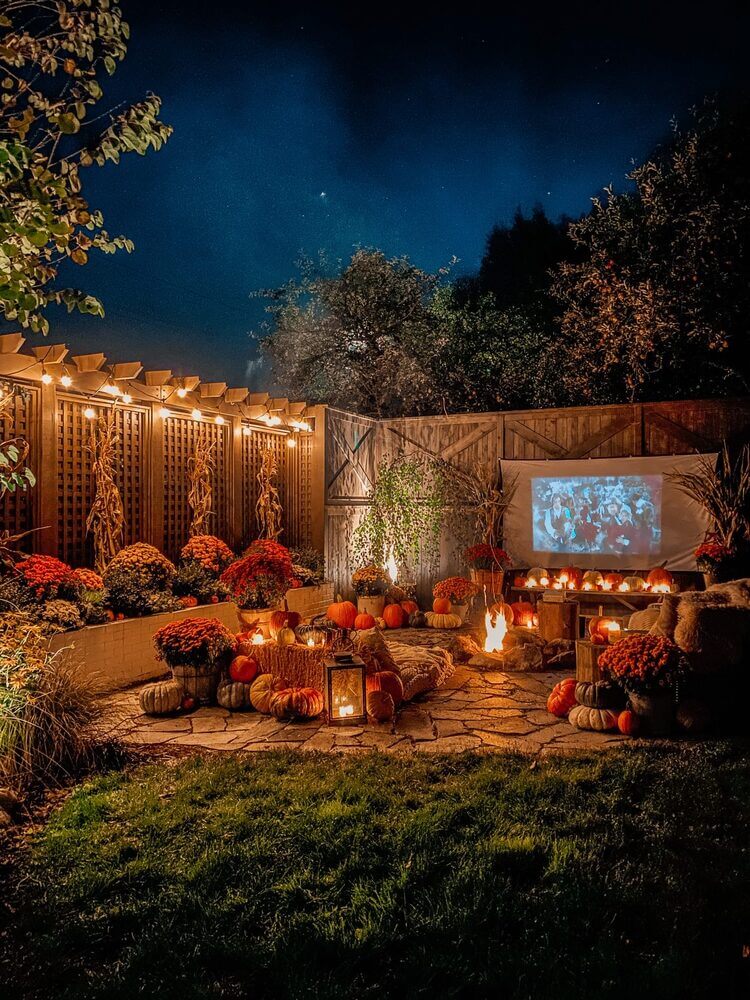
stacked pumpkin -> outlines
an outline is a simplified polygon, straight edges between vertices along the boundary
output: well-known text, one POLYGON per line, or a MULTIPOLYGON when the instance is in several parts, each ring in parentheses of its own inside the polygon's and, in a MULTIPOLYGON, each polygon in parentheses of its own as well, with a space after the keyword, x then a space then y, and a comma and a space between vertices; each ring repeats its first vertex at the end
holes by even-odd
POLYGON ((625 695, 621 688, 610 681, 583 682, 571 677, 558 682, 550 693, 547 702, 547 710, 552 714, 567 719, 575 728, 603 732, 617 729, 625 735, 633 735, 637 732, 638 720, 634 713, 625 708, 625 695))

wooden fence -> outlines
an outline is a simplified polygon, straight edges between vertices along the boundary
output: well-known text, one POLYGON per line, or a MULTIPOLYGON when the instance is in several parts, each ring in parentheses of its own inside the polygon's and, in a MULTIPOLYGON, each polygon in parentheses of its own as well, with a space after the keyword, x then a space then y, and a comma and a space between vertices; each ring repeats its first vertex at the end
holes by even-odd
MULTIPOLYGON (((281 540, 291 547, 314 546, 323 550, 323 510, 324 420, 322 408, 306 408, 303 417, 312 430, 289 432, 289 414, 300 414, 302 405, 257 394, 247 404, 248 392, 209 384, 206 394, 201 393, 197 378, 187 380, 192 389, 178 398, 171 379, 168 408, 163 389, 170 372, 146 373, 145 382, 131 378, 120 382, 131 401, 114 403, 118 435, 117 480, 124 506, 126 544, 139 540, 151 542, 174 559, 189 536, 187 463, 199 434, 207 435, 213 446, 213 518, 209 529, 238 550, 256 536, 255 507, 261 452, 270 448, 278 460, 280 497, 284 508, 284 532, 281 540), (274 411, 284 415, 285 426, 266 426, 261 417, 274 411), (243 400, 240 404, 230 402, 232 392, 243 400), (199 406, 200 419, 191 414, 199 406)), ((14 533, 42 527, 29 538, 25 548, 56 555, 73 565, 92 565, 91 539, 86 536, 85 523, 95 493, 88 444, 93 416, 113 405, 113 397, 102 394, 103 370, 87 371, 86 356, 70 364, 72 386, 65 388, 59 382, 60 365, 39 365, 38 356, 22 354, 17 350, 0 352, 0 377, 19 388, 12 419, 0 420, 0 440, 11 434, 26 438, 30 445, 29 465, 38 479, 35 489, 6 495, 0 503, 0 528, 14 533), (41 379, 51 367, 56 378, 41 379)))
MULTIPOLYGON (((368 494, 380 460, 401 451, 442 459, 468 471, 478 463, 495 467, 501 459, 572 459, 588 457, 616 457, 681 454, 717 450, 725 440, 736 443, 750 439, 750 399, 692 401, 451 415, 376 421, 328 408, 326 415, 326 559, 328 571, 338 593, 351 594, 350 540, 353 529, 366 510, 368 494)), ((457 572, 451 540, 442 540, 440 573, 457 572)), ((430 582, 426 569, 417 581, 420 594, 426 596, 430 582)))

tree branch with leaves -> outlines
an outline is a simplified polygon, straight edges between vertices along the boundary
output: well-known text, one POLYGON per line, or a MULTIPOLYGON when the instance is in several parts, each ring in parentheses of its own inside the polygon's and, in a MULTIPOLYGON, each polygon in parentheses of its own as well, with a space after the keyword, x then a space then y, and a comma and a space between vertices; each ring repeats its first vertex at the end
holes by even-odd
POLYGON ((47 308, 54 303, 87 314, 103 316, 103 306, 96 297, 58 283, 66 262, 85 266, 93 249, 108 254, 121 250, 132 251, 132 242, 123 236, 110 236, 104 227, 101 212, 91 209, 82 192, 85 168, 119 161, 121 154, 161 149, 172 129, 159 120, 160 100, 154 94, 131 106, 91 115, 104 96, 99 78, 113 75, 126 54, 130 31, 119 6, 107 0, 5 1, 0 15, 0 272, 0 308, 5 318, 35 332, 48 333, 47 308))

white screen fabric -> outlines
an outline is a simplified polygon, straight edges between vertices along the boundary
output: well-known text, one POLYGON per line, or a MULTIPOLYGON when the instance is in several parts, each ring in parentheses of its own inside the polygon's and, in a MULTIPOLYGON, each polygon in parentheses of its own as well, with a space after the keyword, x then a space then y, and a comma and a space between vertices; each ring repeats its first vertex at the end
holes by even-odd
POLYGON ((579 460, 501 461, 503 481, 518 476, 518 489, 504 519, 504 544, 518 566, 575 564, 585 569, 643 569, 663 564, 672 570, 695 570, 694 551, 703 539, 708 526, 703 510, 667 479, 669 472, 696 471, 701 457, 715 463, 716 455, 692 455, 579 460))

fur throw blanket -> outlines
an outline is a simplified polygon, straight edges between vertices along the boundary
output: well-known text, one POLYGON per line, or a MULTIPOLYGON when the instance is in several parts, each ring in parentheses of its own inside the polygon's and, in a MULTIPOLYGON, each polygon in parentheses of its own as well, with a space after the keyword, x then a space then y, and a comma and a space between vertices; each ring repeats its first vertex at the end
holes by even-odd
POLYGON ((429 648, 404 644, 392 640, 388 645, 391 653, 398 666, 404 687, 404 700, 409 700, 426 691, 440 687, 455 671, 452 656, 448 651, 438 647, 429 648))

